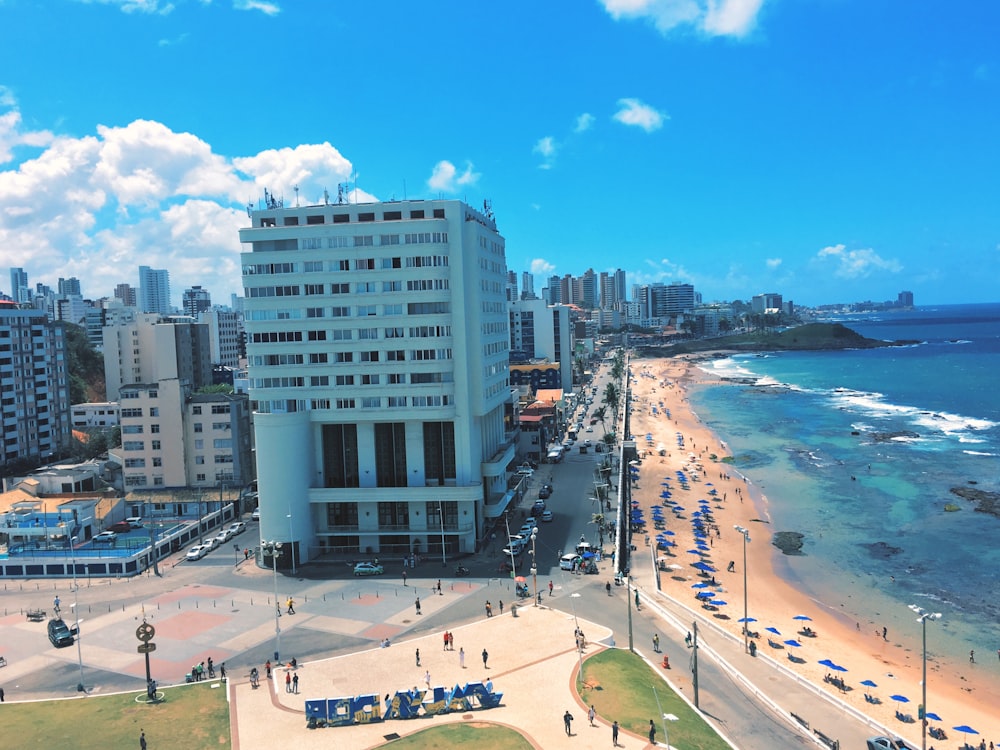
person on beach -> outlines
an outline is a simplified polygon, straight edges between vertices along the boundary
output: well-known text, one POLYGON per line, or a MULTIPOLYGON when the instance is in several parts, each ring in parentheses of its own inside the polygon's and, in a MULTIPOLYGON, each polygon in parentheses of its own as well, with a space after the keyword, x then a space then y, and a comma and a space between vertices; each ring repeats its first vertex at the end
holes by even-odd
POLYGON ((564 714, 563 721, 564 719, 564 725, 567 736, 572 736, 571 725, 572 720, 573 722, 573 717, 568 710, 564 714))
POLYGON ((648 737, 650 744, 655 745, 656 728, 653 720, 650 718, 649 726, 648 737))
POLYGON ((419 667, 421 666, 420 653, 420 651, 418 647, 415 651, 415 658, 416 666, 419 667))
POLYGON ((595 726, 594 721, 596 714, 596 712, 593 705, 590 705, 588 712, 588 719, 591 727, 595 726))
POLYGON ((428 690, 430 689, 430 685, 431 679, 430 675, 429 670, 425 670, 424 680, 428 690))
POLYGON ((619 725, 617 720, 615 720, 612 725, 612 733, 613 747, 618 747, 619 725))
POLYGON ((465 660, 464 647, 460 647, 459 654, 459 663, 461 669, 465 669, 464 660, 465 660))

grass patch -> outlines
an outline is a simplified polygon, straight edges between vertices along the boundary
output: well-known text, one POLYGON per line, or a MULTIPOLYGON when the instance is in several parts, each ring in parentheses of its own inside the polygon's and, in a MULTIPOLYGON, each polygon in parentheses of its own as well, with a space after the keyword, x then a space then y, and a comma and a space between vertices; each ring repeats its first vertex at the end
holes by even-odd
POLYGON ((62 750, 91 750, 96 747, 116 748, 137 747, 140 731, 144 730, 151 748, 182 747, 186 750, 227 750, 231 747, 229 723, 229 708, 223 687, 211 689, 212 682, 161 689, 166 698, 157 704, 136 703, 136 696, 144 697, 144 692, 32 703, 6 703, 3 709, 3 734, 9 738, 20 738, 21 746, 58 748, 62 750))
POLYGON ((467 744, 480 750, 531 750, 532 746, 521 734, 509 728, 481 722, 471 722, 458 724, 450 724, 428 729, 381 746, 395 750, 448 750, 467 744))
POLYGON ((728 746, 703 719, 684 702, 639 656, 624 650, 607 649, 589 658, 583 663, 582 678, 577 680, 577 691, 582 701, 588 705, 593 705, 597 714, 608 723, 617 720, 622 728, 643 737, 647 737, 650 718, 655 722, 658 742, 664 742, 662 714, 672 714, 679 719, 668 723, 670 745, 690 750, 727 750, 728 746))

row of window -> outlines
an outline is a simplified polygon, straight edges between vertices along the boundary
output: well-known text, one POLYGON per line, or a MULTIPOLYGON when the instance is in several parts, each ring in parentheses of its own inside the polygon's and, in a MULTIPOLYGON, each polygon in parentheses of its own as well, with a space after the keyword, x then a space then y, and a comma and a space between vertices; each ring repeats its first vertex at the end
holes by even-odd
MULTIPOLYGON (((302 273, 313 273, 403 269, 404 268, 449 267, 449 255, 422 255, 420 256, 391 256, 375 258, 338 259, 327 261, 322 260, 297 262, 245 264, 242 268, 243 276, 276 275, 302 273)), ((350 238, 330 238, 330 247, 347 247, 341 242, 350 238)), ((440 237, 439 232, 432 235, 412 235, 412 237, 424 239, 429 243, 435 237, 440 237)), ((443 233, 443 239, 433 240, 437 242, 447 242, 447 234, 443 233)), ((259 247, 262 243, 254 243, 255 250, 271 249, 259 247)), ((360 246, 372 245, 372 242, 361 242, 360 246)), ((276 249, 291 249, 284 246, 276 249)))
MULTIPOLYGON (((350 223, 352 218, 351 213, 333 212, 329 214, 323 213, 310 213, 305 215, 305 225, 322 225, 327 223, 338 224, 350 223)), ((385 210, 380 221, 400 221, 404 219, 401 210, 385 210)), ((359 211, 356 215, 355 221, 363 223, 376 221, 376 214, 372 211, 359 211)), ((299 215, 283 214, 283 226, 300 226, 300 220, 299 215)), ((275 227, 277 223, 277 216, 260 216, 260 227, 275 227)), ((409 219, 414 220, 427 218, 425 209, 412 209, 409 213, 409 219)), ((445 208, 433 208, 432 218, 439 219, 445 219, 445 208)))
POLYGON ((445 407, 455 405, 454 397, 450 395, 434 395, 432 396, 404 396, 322 399, 299 400, 291 399, 264 400, 252 402, 252 407, 255 412, 265 414, 291 413, 310 410, 335 410, 372 409, 418 407, 445 407))

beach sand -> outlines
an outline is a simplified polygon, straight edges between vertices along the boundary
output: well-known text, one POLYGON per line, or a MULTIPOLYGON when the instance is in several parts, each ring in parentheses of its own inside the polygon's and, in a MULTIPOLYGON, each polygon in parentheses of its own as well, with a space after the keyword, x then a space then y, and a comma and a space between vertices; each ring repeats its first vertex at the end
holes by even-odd
MULTIPOLYGON (((685 509, 681 518, 665 506, 666 528, 675 532, 676 546, 666 561, 683 567, 659 573, 662 592, 693 610, 712 616, 722 626, 742 637, 744 539, 733 525, 749 528, 752 543, 746 544, 750 616, 757 619, 749 628, 759 633, 758 650, 784 662, 797 673, 825 689, 905 739, 919 743, 920 723, 905 724, 896 718, 897 709, 916 718, 921 696, 921 626, 914 619, 912 635, 892 632, 883 640, 879 624, 850 611, 850 602, 824 601, 797 590, 779 573, 791 561, 771 544, 773 533, 767 498, 753 484, 753 476, 744 477, 722 459, 730 454, 725 445, 699 419, 689 405, 687 390, 716 380, 696 366, 709 355, 631 361, 633 405, 631 428, 639 450, 646 452, 633 498, 645 509, 651 544, 656 544, 650 509, 663 503, 660 484, 666 479, 673 494, 669 502, 678 501, 685 509), (713 530, 708 555, 721 598, 727 602, 717 613, 704 611, 695 598, 694 583, 705 580, 691 564, 699 558, 686 551, 695 548, 690 516, 702 498, 711 500, 713 530), (831 670, 816 662, 829 658, 849 671, 840 674, 851 690, 843 692, 823 680, 831 670), (803 645, 776 650, 768 645, 768 635, 778 643, 793 638, 803 645), (675 471, 699 477, 682 490, 675 471), (811 638, 798 635, 804 623, 819 635, 811 638), (906 695, 911 701, 902 705, 890 700, 892 694, 906 695), (883 701, 876 706, 865 701, 866 690, 883 701), (879 686, 868 689, 858 683, 868 678, 879 686), (800 664, 786 660, 788 651, 803 660, 800 664), (781 638, 765 631, 766 626, 781 630, 781 638), (799 614, 811 617, 811 623, 792 619, 799 614), (662 445, 667 455, 659 456, 656 448, 662 445), (684 437, 683 448, 678 445, 677 433, 684 437), (726 571, 731 560, 736 564, 733 572, 726 571), (718 494, 710 497, 709 481, 718 494)), ((962 735, 951 727, 965 723, 980 732, 967 738, 978 746, 979 739, 1000 743, 1000 652, 976 653, 976 665, 945 662, 928 652, 928 710, 942 716, 945 723, 929 722, 945 729, 949 739, 940 742, 928 736, 928 747, 961 747, 962 735)), ((823 591, 822 582, 811 582, 814 591, 823 591)))

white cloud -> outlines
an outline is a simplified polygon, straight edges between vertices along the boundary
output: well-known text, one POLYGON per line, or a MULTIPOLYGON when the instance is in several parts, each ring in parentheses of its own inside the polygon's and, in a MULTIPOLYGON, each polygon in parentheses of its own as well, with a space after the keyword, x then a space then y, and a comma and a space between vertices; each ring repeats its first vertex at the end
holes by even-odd
MULTIPOLYGON (((182 288, 211 280, 213 297, 224 304, 240 286, 238 229, 247 226, 246 201, 257 201, 265 186, 291 205, 294 185, 299 185, 302 204, 322 204, 324 188, 336 194, 337 185, 357 180, 351 164, 329 143, 302 145, 233 158, 214 153, 210 145, 192 134, 175 132, 162 123, 140 119, 121 127, 98 126, 96 134, 75 137, 23 132, 17 109, 3 110, 14 102, 8 91, 0 90, 0 155, 20 145, 36 145, 40 152, 0 171, 0 267, 23 266, 32 281, 55 286, 58 277, 77 276, 88 298, 110 296, 116 283, 136 283, 139 263, 170 270, 176 304, 182 288)), ((347 191, 350 202, 374 201, 378 198, 351 184, 347 191)), ((471 168, 455 182, 472 175, 471 168)))
POLYGON ((233 7, 238 10, 254 10, 262 12, 267 15, 272 16, 279 14, 282 9, 276 3, 268 2, 261 0, 233 0, 233 7))
POLYGON ((533 148, 532 152, 542 156, 543 162, 538 167, 542 169, 551 169, 554 164, 556 154, 558 146, 553 137, 547 136, 540 139, 533 148))
POLYGON ((882 271, 896 274, 902 270, 902 264, 894 259, 886 259, 881 257, 871 248, 848 250, 844 244, 826 247, 817 252, 816 260, 825 267, 832 262, 834 267, 833 274, 839 278, 848 279, 866 278, 876 272, 882 271))
POLYGON ((669 119, 669 116, 635 98, 623 98, 618 101, 619 111, 614 114, 613 119, 626 125, 640 127, 648 133, 655 131, 662 127, 664 119, 669 119))
POLYGON ((118 6, 124 13, 140 13, 166 15, 174 10, 174 4, 169 2, 160 2, 160 0, 77 0, 85 4, 94 4, 118 6))
POLYGON ((471 162, 466 162, 465 171, 459 175, 454 164, 446 160, 441 160, 434 166, 431 177, 427 181, 428 186, 435 191, 445 193, 455 192, 458 187, 475 184, 481 175, 475 172, 471 162))
POLYGON ((643 19, 652 24, 663 35, 679 27, 692 27, 699 32, 708 36, 728 36, 741 37, 753 30, 764 0, 600 0, 609 14, 616 20, 627 19, 643 19))
POLYGON ((769 258, 765 261, 768 269, 775 269, 779 267, 782 262, 782 258, 769 258))
POLYGON ((555 266, 544 259, 540 258, 536 258, 531 260, 529 267, 532 274, 539 275, 550 275, 555 270, 555 266))
POLYGON ((590 129, 593 125, 595 119, 594 116, 588 113, 583 113, 577 117, 574 129, 574 133, 581 133, 590 129))

